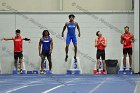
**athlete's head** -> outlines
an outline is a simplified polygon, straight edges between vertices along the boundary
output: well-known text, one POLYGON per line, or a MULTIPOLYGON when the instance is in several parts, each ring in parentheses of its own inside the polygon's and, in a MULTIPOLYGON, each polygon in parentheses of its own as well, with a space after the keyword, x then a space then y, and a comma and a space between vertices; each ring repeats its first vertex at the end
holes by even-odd
POLYGON ((129 31, 129 27, 127 26, 124 27, 125 33, 128 33, 129 31))
POLYGON ((49 36, 50 34, 48 30, 44 30, 42 33, 43 38, 45 36, 49 36))
POLYGON ((96 34, 98 37, 102 36, 101 32, 99 31, 97 31, 96 34))
POLYGON ((73 14, 70 14, 69 17, 70 21, 73 21, 75 17, 73 14))
POLYGON ((20 30, 18 29, 15 31, 16 35, 16 36, 20 36, 20 30))

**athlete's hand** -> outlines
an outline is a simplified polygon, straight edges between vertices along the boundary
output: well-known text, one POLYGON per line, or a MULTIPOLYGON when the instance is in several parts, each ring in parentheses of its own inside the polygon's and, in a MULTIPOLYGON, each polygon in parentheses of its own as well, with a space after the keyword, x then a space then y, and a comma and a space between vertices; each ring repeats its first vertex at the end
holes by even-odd
POLYGON ((39 53, 39 56, 42 57, 41 53, 39 53))
POLYGON ((64 37, 64 33, 62 33, 62 37, 64 37))
POLYGON ((3 40, 7 40, 5 38, 1 38, 1 42, 3 40))
POLYGON ((78 37, 80 37, 81 36, 79 32, 78 37))
POLYGON ((53 53, 52 52, 52 49, 51 48, 49 54, 53 53))
POLYGON ((126 42, 123 42, 124 45, 126 45, 126 42))
POLYGON ((28 43, 31 43, 31 40, 29 40, 28 43))
POLYGON ((3 38, 0 39, 1 41, 5 39, 3 38))

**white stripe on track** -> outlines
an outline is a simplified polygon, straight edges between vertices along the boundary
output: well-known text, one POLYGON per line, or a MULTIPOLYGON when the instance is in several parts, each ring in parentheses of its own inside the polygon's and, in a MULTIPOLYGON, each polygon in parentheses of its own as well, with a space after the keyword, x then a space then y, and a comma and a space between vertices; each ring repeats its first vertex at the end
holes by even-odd
POLYGON ((41 93, 48 93, 54 90, 63 86, 66 86, 64 85, 72 82, 80 78, 78 78, 68 81, 65 83, 52 88, 47 90, 41 93))
POLYGON ((140 81, 138 81, 135 88, 134 93, 140 93, 140 81))
POLYGON ((106 79, 104 80, 100 83, 94 88, 90 91, 88 92, 91 93, 92 93, 96 90, 102 85, 106 82, 106 79))
POLYGON ((41 81, 39 80, 37 81, 32 81, 28 83, 26 83, 23 85, 19 87, 15 88, 13 88, 4 92, 5 93, 9 93, 22 89, 27 87, 31 85, 30 84, 36 83, 41 81))

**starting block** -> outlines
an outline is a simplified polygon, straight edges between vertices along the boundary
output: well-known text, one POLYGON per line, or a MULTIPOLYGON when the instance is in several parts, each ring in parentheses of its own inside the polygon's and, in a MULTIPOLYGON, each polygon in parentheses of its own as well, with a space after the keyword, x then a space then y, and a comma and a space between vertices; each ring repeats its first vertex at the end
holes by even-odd
POLYGON ((45 70, 45 74, 52 74, 52 71, 48 70, 45 70))
POLYGON ((118 71, 118 74, 129 75, 133 74, 132 73, 132 71, 127 69, 125 71, 121 70, 118 71))
POLYGON ((22 74, 26 74, 26 71, 24 70, 22 70, 22 73, 21 73, 17 70, 13 70, 12 74, 22 74))
POLYGON ((27 71, 27 74, 33 74, 33 71, 27 71))
POLYGON ((17 63, 18 69, 17 70, 13 70, 12 73, 13 74, 26 74, 26 71, 24 61, 24 57, 23 59, 22 66, 23 64, 22 72, 20 72, 20 63, 19 62, 17 63))
MULTIPOLYGON (((103 72, 103 64, 100 59, 100 62, 98 66, 99 71, 97 73, 97 70, 93 70, 93 72, 92 73, 96 75, 102 75, 103 74, 104 75, 108 73, 106 72, 107 71, 103 72)), ((96 64, 95 67, 96 69, 96 64)))
POLYGON ((73 57, 71 61, 70 70, 69 68, 66 72, 66 74, 82 74, 82 69, 81 68, 80 61, 79 57, 75 58, 77 59, 76 62, 74 58, 73 57))
POLYGON ((99 75, 103 74, 107 74, 106 70, 105 72, 102 71, 104 70, 102 70, 98 72, 96 71, 98 70, 93 70, 93 74, 99 75))
POLYGON ((12 74, 18 74, 18 70, 14 70, 13 69, 12 74))
POLYGON ((122 61, 120 65, 120 71, 119 69, 118 74, 122 75, 120 74, 127 75, 132 75, 132 71, 128 68, 130 67, 129 62, 129 57, 126 57, 126 69, 127 70, 123 71, 123 58, 122 56, 122 61))
POLYGON ((67 69, 67 74, 80 74, 82 72, 78 69, 69 69, 68 71, 67 69))
MULTIPOLYGON (((52 74, 52 71, 48 70, 44 70, 44 73, 42 74, 52 74)), ((41 74, 41 69, 40 72, 41 74)))
POLYGON ((38 70, 33 70, 33 74, 38 74, 38 70))
POLYGON ((22 70, 22 73, 19 74, 26 74, 26 70, 22 70))

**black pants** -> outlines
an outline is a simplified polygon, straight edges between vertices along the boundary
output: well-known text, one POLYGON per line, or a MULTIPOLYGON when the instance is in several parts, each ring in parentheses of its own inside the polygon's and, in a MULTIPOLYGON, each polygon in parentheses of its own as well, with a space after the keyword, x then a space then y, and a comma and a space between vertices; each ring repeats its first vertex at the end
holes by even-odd
POLYGON ((40 64, 44 64, 45 57, 47 57, 49 64, 49 71, 50 69, 51 71, 52 67, 51 54, 49 52, 43 51, 42 52, 42 62, 41 60, 42 63, 40 64))
POLYGON ((102 60, 105 60, 105 50, 97 50, 96 58, 99 59, 100 59, 100 56, 102 60))

